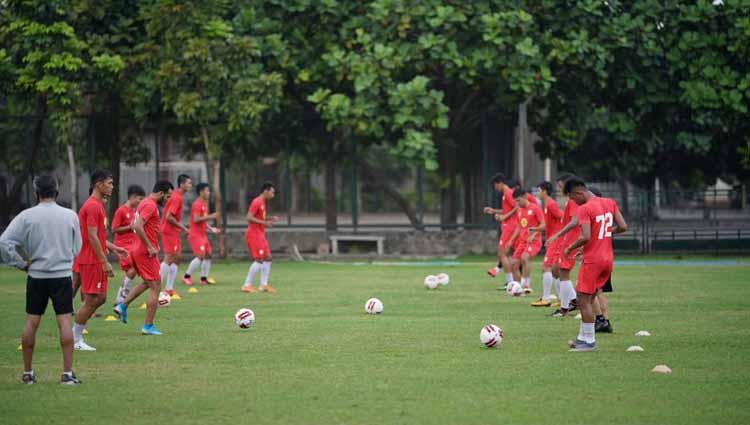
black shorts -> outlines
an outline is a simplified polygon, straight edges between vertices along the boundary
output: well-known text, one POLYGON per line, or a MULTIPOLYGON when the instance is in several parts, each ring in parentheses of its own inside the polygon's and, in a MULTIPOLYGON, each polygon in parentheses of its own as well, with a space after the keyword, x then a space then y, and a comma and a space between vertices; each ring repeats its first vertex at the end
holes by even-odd
POLYGON ((613 289, 611 281, 611 274, 610 276, 604 285, 601 289, 601 291, 606 293, 613 292, 613 289))
POLYGON ((50 298, 56 315, 73 313, 73 301, 72 282, 70 277, 42 279, 38 279, 28 276, 27 279, 26 304, 26 310, 27 314, 36 315, 40 316, 44 314, 48 304, 50 298))

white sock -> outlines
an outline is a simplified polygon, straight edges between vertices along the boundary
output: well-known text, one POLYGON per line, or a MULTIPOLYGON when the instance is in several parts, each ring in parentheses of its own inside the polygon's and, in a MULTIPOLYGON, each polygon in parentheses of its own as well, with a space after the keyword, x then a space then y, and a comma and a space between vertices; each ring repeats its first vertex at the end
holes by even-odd
POLYGON ((543 290, 542 299, 546 301, 549 300, 551 294, 551 290, 553 283, 554 278, 551 272, 544 272, 542 278, 543 286, 543 290))
POLYGON ((201 268, 201 277, 203 278, 207 278, 209 274, 211 266, 211 259, 206 258, 202 261, 201 268))
POLYGON ((495 266, 494 269, 494 270, 497 274, 500 270, 500 267, 499 266, 495 266))
POLYGON ((530 283, 530 278, 528 277, 522 277, 521 282, 522 287, 524 288, 528 288, 530 283))
POLYGON ((253 262, 249 268, 249 270, 244 284, 247 285, 252 285, 252 283, 256 274, 260 271, 262 267, 261 263, 255 262, 253 262))
POLYGON ((130 285, 132 281, 126 274, 121 285, 117 292, 115 303, 118 304, 123 303, 128 294, 130 290, 130 285))
POLYGON ((556 295, 557 293, 558 298, 560 298, 560 282, 559 278, 555 278, 553 284, 555 291, 556 295))
POLYGON ((192 261, 190 262, 186 272, 187 275, 192 276, 193 272, 198 269, 201 263, 201 261, 198 257, 194 257, 192 261))
POLYGON ((80 325, 82 324, 75 323, 73 329, 74 339, 74 343, 78 343, 82 340, 83 336, 83 332, 85 328, 85 325, 80 325))
POLYGON ((571 281, 570 280, 560 281, 560 289, 561 307, 568 309, 570 308, 570 301, 576 298, 576 294, 571 281))
POLYGON ((160 269, 161 283, 162 287, 165 287, 165 285, 168 279, 169 265, 164 262, 163 261, 160 265, 160 269))
POLYGON ((579 335, 579 339, 580 339, 588 343, 595 343, 595 327, 594 323, 587 323, 581 322, 580 327, 579 335))
POLYGON ((166 286, 166 290, 173 290, 175 280, 178 272, 178 268, 177 264, 172 264, 168 266, 168 278, 166 286))
POLYGON ((511 272, 510 272, 506 274, 506 282, 510 282, 514 281, 513 277, 513 273, 511 272))
POLYGON ((269 274, 270 276, 271 262, 269 261, 262 263, 261 276, 261 286, 264 286, 268 284, 269 274))

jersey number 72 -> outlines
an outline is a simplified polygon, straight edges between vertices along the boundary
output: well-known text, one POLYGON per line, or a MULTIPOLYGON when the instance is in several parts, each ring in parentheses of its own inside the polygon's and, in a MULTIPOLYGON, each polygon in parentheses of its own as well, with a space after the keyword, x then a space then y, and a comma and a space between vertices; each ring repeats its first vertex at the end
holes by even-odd
POLYGON ((612 235, 611 230, 613 226, 613 214, 609 212, 605 213, 606 214, 596 216, 596 223, 602 223, 599 228, 598 239, 603 239, 606 237, 611 237, 612 235))

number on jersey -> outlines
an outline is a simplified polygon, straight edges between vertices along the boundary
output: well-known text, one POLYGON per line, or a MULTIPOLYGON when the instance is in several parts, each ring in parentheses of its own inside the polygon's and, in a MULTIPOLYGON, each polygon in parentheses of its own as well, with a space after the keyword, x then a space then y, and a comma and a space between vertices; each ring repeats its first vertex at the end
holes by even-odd
POLYGON ((613 214, 609 212, 605 214, 596 216, 596 223, 602 223, 599 228, 598 239, 603 239, 606 237, 611 237, 612 235, 611 230, 613 226, 613 214))

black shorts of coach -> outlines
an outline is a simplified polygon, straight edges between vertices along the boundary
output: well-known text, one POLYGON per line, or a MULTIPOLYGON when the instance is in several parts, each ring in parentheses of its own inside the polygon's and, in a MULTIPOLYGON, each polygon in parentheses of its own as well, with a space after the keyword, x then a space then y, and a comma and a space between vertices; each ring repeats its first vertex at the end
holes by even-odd
POLYGON ((52 300, 53 307, 56 315, 67 314, 73 313, 73 301, 72 282, 71 277, 39 279, 28 276, 27 279, 26 304, 26 310, 27 314, 42 316, 45 313, 49 300, 52 300))
POLYGON ((607 293, 613 292, 613 289, 611 281, 611 274, 610 276, 606 282, 601 289, 602 292, 607 293))

